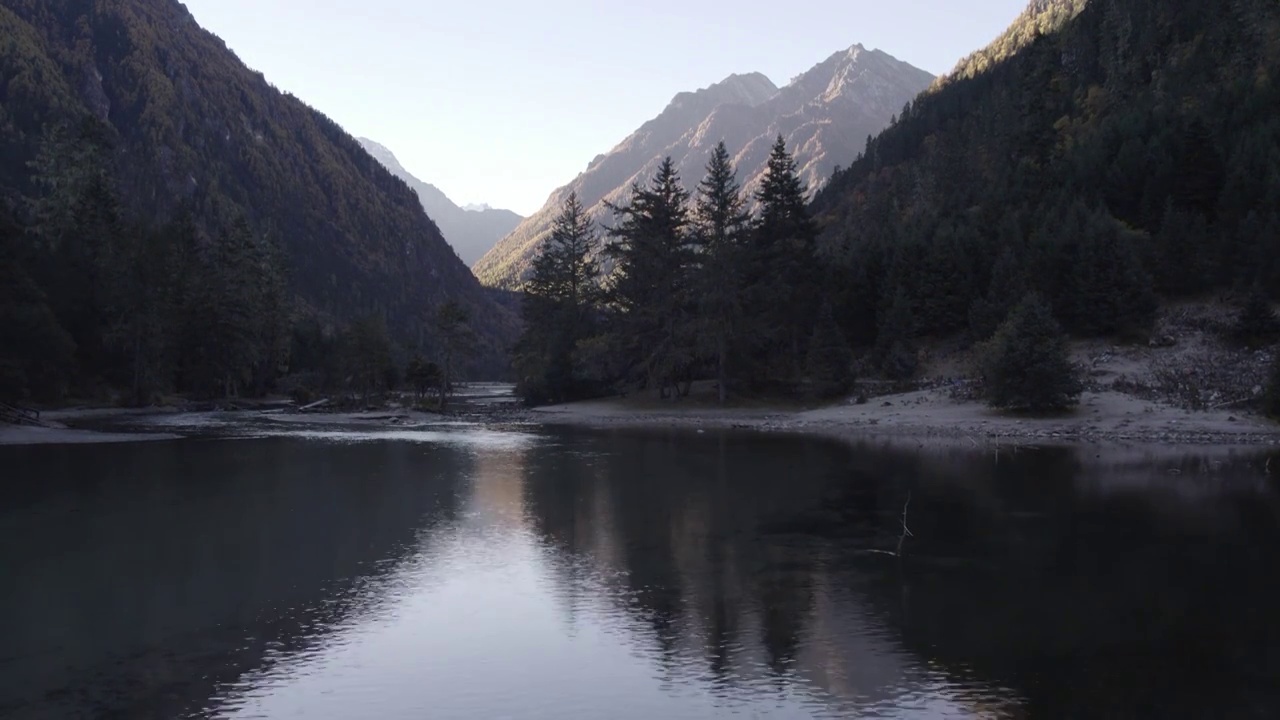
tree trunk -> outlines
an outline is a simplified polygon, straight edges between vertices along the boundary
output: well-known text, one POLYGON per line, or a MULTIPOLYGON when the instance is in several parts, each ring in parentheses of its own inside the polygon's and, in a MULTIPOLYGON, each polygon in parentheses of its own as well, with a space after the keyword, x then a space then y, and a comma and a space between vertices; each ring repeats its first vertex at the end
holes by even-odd
POLYGON ((717 377, 719 401, 721 405, 725 405, 727 398, 727 388, 725 348, 726 344, 724 335, 722 332, 717 339, 717 377))
POLYGON ((134 357, 133 388, 133 404, 138 407, 142 407, 142 355, 141 348, 142 344, 140 331, 135 328, 135 333, 133 353, 134 357))
POLYGON ((791 347, 792 370, 793 380, 798 381, 803 378, 803 365, 800 348, 800 338, 798 330, 793 326, 791 332, 791 347))
POLYGON ((451 386, 451 352, 446 352, 444 359, 444 363, 440 391, 439 411, 443 413, 446 409, 451 386))

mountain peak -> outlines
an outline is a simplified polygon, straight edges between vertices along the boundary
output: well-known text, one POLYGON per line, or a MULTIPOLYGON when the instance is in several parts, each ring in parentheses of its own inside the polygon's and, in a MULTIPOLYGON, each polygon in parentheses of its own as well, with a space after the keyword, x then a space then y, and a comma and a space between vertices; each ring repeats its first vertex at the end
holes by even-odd
POLYGON ((814 67, 794 78, 781 92, 798 97, 815 98, 825 103, 831 103, 843 97, 850 97, 861 103, 873 102, 883 99, 886 94, 896 94, 897 88, 917 85, 921 82, 932 82, 932 76, 899 60, 878 49, 869 49, 859 43, 835 53, 814 67))
POLYGON ((593 216, 606 221, 610 216, 609 203, 625 198, 633 183, 643 181, 669 156, 690 191, 704 174, 709 152, 716 143, 724 142, 735 163, 744 192, 750 198, 766 170, 769 152, 779 134, 794 153, 801 179, 811 188, 821 187, 836 166, 850 164, 864 147, 866 137, 883 129, 904 104, 933 83, 932 75, 858 43, 832 55, 781 90, 762 73, 733 74, 708 87, 676 95, 663 112, 640 127, 610 151, 598 157, 569 184, 553 192, 547 205, 518 227, 472 267, 487 284, 517 288, 548 233, 560 203, 574 191, 593 216))

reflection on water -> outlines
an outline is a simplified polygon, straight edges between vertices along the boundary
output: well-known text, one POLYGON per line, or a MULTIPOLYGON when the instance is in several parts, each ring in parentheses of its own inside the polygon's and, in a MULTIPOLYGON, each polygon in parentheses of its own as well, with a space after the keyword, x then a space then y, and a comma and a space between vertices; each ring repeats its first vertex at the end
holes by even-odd
POLYGON ((915 453, 783 437, 625 433, 508 434, 477 432, 306 433, 302 436, 58 448, 0 448, 7 475, 0 516, 0 715, 22 718, 282 717, 349 718, 1062 717, 1273 717, 1280 713, 1280 632, 1272 621, 1280 596, 1280 500, 1258 457, 1173 458, 1047 450, 1000 455, 941 450, 915 453), (897 559, 904 509, 912 535, 897 559))

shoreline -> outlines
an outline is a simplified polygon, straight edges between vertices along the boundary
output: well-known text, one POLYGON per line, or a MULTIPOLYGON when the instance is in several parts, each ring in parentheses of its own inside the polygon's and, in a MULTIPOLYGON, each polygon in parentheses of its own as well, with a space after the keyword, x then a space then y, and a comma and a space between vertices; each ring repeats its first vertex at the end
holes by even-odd
POLYGON ((672 403, 666 407, 623 400, 593 400, 531 409, 530 413, 538 423, 603 429, 626 427, 693 429, 735 429, 820 435, 845 439, 897 439, 958 442, 978 447, 1005 444, 1051 443, 1088 446, 1124 443, 1174 446, 1217 445, 1268 447, 1280 445, 1280 425, 1252 414, 1221 411, 1188 411, 1110 391, 1084 393, 1077 411, 1055 417, 1024 417, 992 410, 979 403, 954 401, 935 389, 879 397, 861 406, 850 401, 814 409, 741 408, 672 403))
POLYGON ((407 429, 435 426, 561 426, 600 429, 634 428, 696 431, 733 430, 811 435, 850 440, 892 440, 982 448, 1042 444, 1089 446, 1116 445, 1280 447, 1280 425, 1255 415, 1224 411, 1188 411, 1112 391, 1086 392, 1075 412, 1055 417, 1030 418, 994 411, 977 402, 953 400, 940 390, 926 390, 878 397, 862 405, 850 400, 814 408, 771 405, 722 407, 703 398, 661 402, 645 398, 591 400, 536 408, 512 408, 440 415, 401 409, 355 413, 269 414, 249 410, 194 414, 170 409, 65 409, 46 412, 49 427, 0 426, 0 445, 26 445, 110 443, 180 439, 184 429, 233 426, 251 419, 280 426, 366 429, 372 426, 407 429), (110 421, 130 420, 123 426, 110 421))

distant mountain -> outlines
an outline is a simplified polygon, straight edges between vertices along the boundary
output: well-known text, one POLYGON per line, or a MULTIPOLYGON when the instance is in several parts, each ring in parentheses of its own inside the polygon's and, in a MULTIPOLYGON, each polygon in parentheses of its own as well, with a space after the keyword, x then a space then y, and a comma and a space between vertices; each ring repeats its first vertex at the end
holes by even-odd
POLYGON ((486 285, 516 288, 549 231, 558 207, 574 191, 599 220, 610 220, 603 203, 621 199, 633 183, 646 180, 666 155, 673 157, 687 188, 700 182, 710 152, 722 139, 733 154, 742 185, 751 193, 762 176, 771 144, 780 133, 795 154, 803 178, 813 190, 820 186, 838 165, 853 162, 869 137, 883 129, 903 106, 933 82, 933 76, 881 52, 857 45, 835 54, 780 89, 762 74, 733 75, 705 89, 678 94, 660 115, 646 123, 608 153, 599 156, 574 181, 552 193, 546 205, 507 236, 474 266, 475 273, 486 285))
POLYGON ((498 364, 514 318, 494 303, 423 212, 417 195, 376 161, 338 125, 245 66, 219 38, 202 29, 178 0, 0 0, 0 169, 0 197, 15 202, 38 195, 29 166, 49 129, 95 117, 110 135, 112 176, 127 216, 134 222, 155 226, 173 217, 180 205, 190 208, 204 238, 215 238, 242 216, 256 232, 277 239, 285 252, 293 292, 304 312, 338 325, 366 315, 382 315, 397 339, 429 342, 431 313, 443 302, 454 299, 470 309, 492 362, 498 364))
POLYGON ((463 262, 470 266, 478 260, 500 240, 512 231, 524 218, 509 210, 494 209, 487 205, 470 205, 461 208, 436 187, 417 178, 408 172, 389 149, 369 139, 361 138, 359 143, 373 156, 395 175, 405 181, 417 194, 426 213, 437 225, 447 241, 454 249, 463 262))

